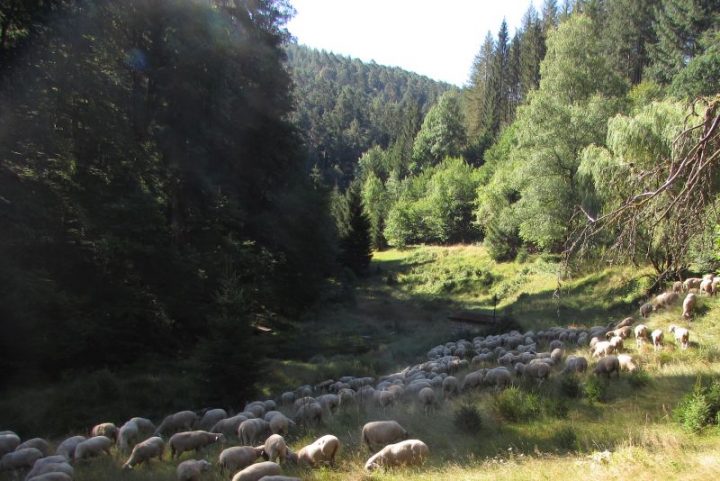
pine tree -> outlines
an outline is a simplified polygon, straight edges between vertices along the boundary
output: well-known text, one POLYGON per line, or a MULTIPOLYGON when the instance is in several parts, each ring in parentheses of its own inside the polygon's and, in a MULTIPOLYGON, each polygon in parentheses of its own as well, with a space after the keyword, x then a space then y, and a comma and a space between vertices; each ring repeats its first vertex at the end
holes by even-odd
POLYGON ((340 263, 359 275, 366 273, 372 257, 371 224, 369 217, 364 210, 359 186, 355 184, 350 186, 345 194, 345 200, 347 207, 347 223, 344 234, 340 238, 340 263))
POLYGON ((509 122, 508 105, 508 72, 509 50, 509 37, 507 24, 504 19, 500 27, 497 40, 494 47, 489 79, 486 89, 486 93, 484 101, 484 116, 483 123, 487 131, 494 137, 498 132, 501 126, 509 122))
POLYGON ((527 93, 538 86, 540 78, 540 64, 544 56, 545 50, 542 25, 535 9, 531 4, 523 18, 522 31, 522 36, 520 40, 520 80, 522 97, 524 98, 527 93))
POLYGON ((493 62, 494 39, 492 33, 488 31, 481 48, 474 60, 471 72, 470 83, 466 96, 466 114, 468 135, 472 138, 478 138, 486 131, 485 118, 485 101, 487 88, 491 74, 491 66, 493 62))
POLYGON ((615 70, 629 81, 633 85, 639 83, 642 79, 642 72, 649 63, 648 46, 656 41, 655 33, 653 27, 654 15, 653 0, 610 0, 607 5, 608 15, 605 31, 605 50, 615 70))

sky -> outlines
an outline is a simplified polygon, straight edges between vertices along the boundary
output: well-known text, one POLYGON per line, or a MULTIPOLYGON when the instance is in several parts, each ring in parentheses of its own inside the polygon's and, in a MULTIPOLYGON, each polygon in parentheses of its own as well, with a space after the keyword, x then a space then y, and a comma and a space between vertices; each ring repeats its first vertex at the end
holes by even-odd
POLYGON ((507 21, 511 38, 521 21, 522 17, 532 2, 537 10, 541 10, 543 0, 299 0, 289 0, 298 13, 288 24, 288 29, 300 44, 360 59, 366 62, 373 60, 378 64, 398 67, 459 86, 466 85, 473 60, 489 30, 495 36, 504 17, 507 21))

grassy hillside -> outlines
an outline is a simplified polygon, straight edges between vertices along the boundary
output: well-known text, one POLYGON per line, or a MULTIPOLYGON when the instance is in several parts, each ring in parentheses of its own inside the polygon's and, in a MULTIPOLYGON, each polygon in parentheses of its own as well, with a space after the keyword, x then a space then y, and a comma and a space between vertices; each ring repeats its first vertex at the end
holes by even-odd
MULTIPOLYGON (((563 381, 557 372, 543 384, 517 380, 518 388, 500 392, 486 389, 443 401, 435 412, 427 414, 410 399, 386 409, 348 405, 318 428, 293 431, 287 438, 295 450, 320 435, 333 432, 344 444, 337 467, 312 470, 289 467, 286 471, 305 480, 390 480, 505 479, 509 480, 562 479, 702 479, 720 473, 719 428, 713 426, 693 434, 677 424, 672 411, 700 378, 706 383, 720 375, 720 305, 715 298, 701 297, 698 315, 690 322, 682 321, 680 306, 653 315, 644 323, 666 331, 666 347, 657 353, 647 344, 638 349, 631 338, 626 344, 627 351, 639 360, 642 372, 605 381, 588 374, 573 382, 563 381), (370 452, 358 445, 362 423, 378 419, 395 419, 430 446, 432 456, 425 466, 368 475, 361 469, 370 452), (666 328, 673 323, 691 328, 691 348, 685 351, 676 346, 666 328)), ((445 316, 455 310, 491 309, 493 295, 500 297, 498 308, 528 329, 556 325, 598 325, 636 313, 649 272, 630 268, 613 268, 561 280, 558 292, 557 264, 542 258, 530 258, 524 263, 492 264, 482 247, 465 246, 448 248, 424 247, 376 254, 371 277, 362 281, 351 302, 326 306, 304 321, 294 357, 270 362, 266 390, 275 394, 285 388, 347 374, 383 374, 421 360, 432 345, 473 335, 453 332, 445 316)), ((121 457, 115 452, 112 459, 97 459, 77 468, 75 480, 116 479, 130 480, 173 479, 175 462, 156 462, 129 473, 120 472, 121 457)), ((214 470, 204 478, 210 480, 231 479, 214 470)), ((214 461, 220 448, 214 448, 200 454, 214 461)), ((586 348, 567 351, 588 356, 586 348)))

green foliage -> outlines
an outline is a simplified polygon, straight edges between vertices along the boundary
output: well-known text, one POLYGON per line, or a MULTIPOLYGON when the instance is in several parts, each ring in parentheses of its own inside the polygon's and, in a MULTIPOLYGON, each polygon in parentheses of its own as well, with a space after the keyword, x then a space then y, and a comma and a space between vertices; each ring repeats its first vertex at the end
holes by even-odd
POLYGON ((669 90, 671 94, 679 98, 690 99, 701 96, 712 96, 720 93, 720 32, 714 35, 713 41, 708 49, 700 55, 693 58, 684 69, 680 70, 673 78, 669 90))
POLYGON ((591 404, 599 402, 606 402, 608 393, 607 390, 607 384, 601 380, 599 376, 589 376, 583 386, 583 393, 585 397, 591 404))
POLYGON ((371 245, 371 222, 363 207, 361 196, 358 186, 351 186, 345 194, 345 202, 347 206, 347 213, 346 224, 340 229, 339 246, 340 250, 339 261, 342 265, 348 267, 356 274, 361 274, 366 272, 372 256, 371 245))
POLYGON ((469 403, 463 403, 455 412, 453 422, 457 429, 464 432, 475 435, 479 433, 483 426, 482 417, 480 412, 476 405, 469 403))
POLYGON ((542 411, 542 405, 539 395, 532 393, 527 393, 519 388, 514 386, 504 390, 495 396, 493 403, 495 410, 505 419, 512 422, 521 422, 530 420, 540 415, 542 411))
POLYGON ((432 107, 425 117, 422 126, 415 139, 412 156, 415 166, 413 170, 418 171, 439 163, 447 157, 458 157, 463 151, 467 143, 463 113, 461 109, 459 93, 451 91, 441 96, 437 104, 432 107))
POLYGON ((627 376, 627 380, 630 385, 634 388, 642 388, 648 386, 652 382, 652 378, 650 374, 646 371, 642 369, 638 369, 627 376))
POLYGON ((578 439, 576 431, 570 426, 564 426, 554 432, 551 438, 551 442, 561 450, 570 451, 576 450, 578 445, 578 439))
POLYGON ((673 411, 673 416, 678 423, 688 430, 696 433, 701 431, 709 425, 718 424, 720 409, 720 381, 716 380, 712 381, 709 385, 705 385, 700 377, 696 381, 692 391, 684 396, 673 411))
POLYGON ((560 392, 565 396, 573 399, 581 397, 583 391, 583 387, 579 379, 576 375, 567 375, 561 377, 560 384, 560 392))

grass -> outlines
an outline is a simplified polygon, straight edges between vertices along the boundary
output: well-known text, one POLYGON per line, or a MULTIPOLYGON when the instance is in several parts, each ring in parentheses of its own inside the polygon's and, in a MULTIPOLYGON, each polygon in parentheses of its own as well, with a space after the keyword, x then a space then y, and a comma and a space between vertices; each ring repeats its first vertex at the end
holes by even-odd
MULTIPOLYGON (((509 416, 501 410, 503 395, 490 390, 470 393, 443 402, 440 408, 427 416, 412 400, 385 409, 348 406, 315 429, 294 431, 286 438, 295 450, 323 434, 334 433, 344 443, 337 467, 312 470, 289 467, 286 473, 310 481, 411 479, 433 481, 452 479, 493 480, 601 479, 608 480, 702 479, 720 472, 718 427, 707 428, 698 434, 687 432, 672 417, 672 411, 700 376, 709 380, 720 376, 720 301, 702 296, 700 314, 692 321, 682 321, 680 306, 653 315, 644 323, 666 331, 666 346, 657 353, 648 345, 637 349, 632 339, 625 346, 642 367, 643 375, 622 375, 619 380, 600 380, 603 396, 596 401, 565 395, 558 374, 541 385, 517 381, 514 395, 531 406, 518 417, 509 416), (368 420, 395 419, 431 447, 431 456, 425 467, 393 470, 369 475, 361 469, 370 452, 359 444, 360 428, 368 420), (681 351, 666 330, 671 323, 691 327, 691 349, 681 351), (457 419, 463 409, 467 427, 459 429, 457 419)), ((494 294, 500 297, 498 308, 529 330, 555 325, 595 326, 635 314, 647 282, 648 270, 614 267, 561 279, 558 287, 557 263, 532 255, 523 263, 494 264, 481 246, 460 246, 448 248, 422 247, 376 253, 369 276, 360 283, 351 302, 326 305, 297 324, 295 336, 277 342, 278 351, 293 354, 268 361, 266 395, 277 394, 285 389, 346 374, 371 375, 389 373, 422 359, 431 346, 474 334, 455 332, 446 317, 453 310, 489 310, 494 294), (294 349, 282 350, 289 343, 294 349)), ((114 452, 112 457, 93 460, 76 468, 76 481, 101 479, 130 481, 174 479, 177 461, 156 462, 128 473, 119 471, 124 459, 114 452)), ((214 462, 221 447, 214 447, 199 454, 214 462)), ((230 479, 215 469, 202 479, 211 480, 230 479)), ((578 377, 581 387, 588 382, 589 374, 578 377)), ((8 474, 0 474, 0 481, 12 479, 8 474)))

